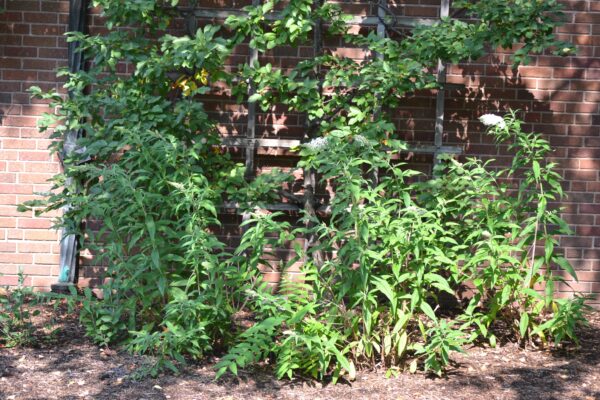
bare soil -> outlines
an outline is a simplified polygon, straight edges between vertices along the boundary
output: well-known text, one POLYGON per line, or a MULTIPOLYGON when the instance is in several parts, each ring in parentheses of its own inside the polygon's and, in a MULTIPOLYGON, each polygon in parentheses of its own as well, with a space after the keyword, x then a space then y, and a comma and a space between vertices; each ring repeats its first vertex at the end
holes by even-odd
POLYGON ((239 378, 225 377, 215 382, 211 362, 187 365, 179 375, 162 375, 155 379, 135 380, 136 372, 145 361, 143 357, 132 356, 122 351, 101 349, 84 337, 84 332, 74 316, 64 315, 60 318, 60 333, 51 341, 41 341, 38 347, 20 348, 0 348, 0 399, 147 399, 219 399, 223 400, 248 399, 407 399, 467 399, 471 400, 512 399, 526 400, 555 399, 600 399, 600 311, 590 315, 591 325, 580 330, 581 347, 551 352, 532 349, 523 349, 511 342, 496 348, 471 347, 465 354, 454 354, 456 363, 445 378, 435 378, 422 373, 412 374, 404 373, 386 380, 383 371, 360 372, 356 381, 339 383, 335 385, 300 379, 277 381, 267 368, 240 372, 239 378))

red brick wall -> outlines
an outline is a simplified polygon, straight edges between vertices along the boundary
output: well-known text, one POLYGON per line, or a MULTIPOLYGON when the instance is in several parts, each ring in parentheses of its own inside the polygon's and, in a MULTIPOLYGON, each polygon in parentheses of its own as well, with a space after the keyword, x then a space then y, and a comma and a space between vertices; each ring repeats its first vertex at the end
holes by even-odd
POLYGON ((56 80, 56 69, 65 66, 67 56, 66 43, 62 35, 66 29, 69 0, 56 1, 26 0, 2 0, 0 6, 7 11, 0 15, 0 284, 16 284, 18 271, 22 271, 25 276, 25 284, 45 289, 55 282, 58 274, 59 252, 58 233, 51 229, 51 216, 34 217, 33 213, 18 213, 16 204, 33 198, 33 193, 47 191, 50 187, 47 180, 60 170, 56 157, 51 157, 47 149, 49 144, 48 133, 40 133, 36 127, 39 116, 50 109, 42 101, 31 99, 26 90, 32 85, 37 85, 45 89, 60 88, 61 84, 56 80))
MULTIPOLYGON (((512 72, 507 54, 499 53, 478 62, 450 69, 449 82, 468 84, 467 90, 454 90, 446 101, 447 135, 448 141, 464 143, 468 154, 491 155, 495 158, 506 161, 509 156, 498 153, 486 137, 480 134, 481 126, 475 122, 481 114, 510 108, 523 110, 527 129, 543 133, 555 148, 554 159, 560 166, 560 172, 566 180, 564 188, 568 197, 559 205, 565 208, 563 216, 576 233, 574 237, 563 237, 559 242, 578 273, 579 282, 570 282, 571 288, 586 293, 600 293, 600 113, 600 1, 567 0, 562 2, 565 6, 566 24, 558 29, 557 36, 576 45, 578 55, 564 58, 545 55, 537 57, 531 64, 512 72)), ((562 284, 560 288, 567 295, 572 289, 562 284)), ((595 299, 594 304, 600 307, 600 299, 595 299)))
MULTIPOLYGON (((555 156, 567 181, 565 187, 568 197, 561 205, 565 207, 564 217, 577 233, 574 237, 562 238, 561 243, 567 256, 578 270, 580 282, 571 284, 576 291, 600 293, 600 116, 598 106, 600 95, 600 0, 564 0, 567 22, 558 32, 561 38, 577 44, 577 56, 564 58, 539 56, 530 64, 512 72, 507 54, 500 52, 473 63, 450 68, 448 82, 466 86, 449 91, 446 100, 446 142, 463 144, 467 153, 495 157, 500 163, 508 161, 510 156, 498 153, 476 120, 481 114, 518 108, 523 111, 528 128, 544 133, 556 148, 555 156)), ((7 12, 0 16, 0 272, 0 284, 15 282, 18 269, 22 267, 30 285, 45 287, 55 281, 58 270, 58 250, 57 234, 49 230, 50 219, 17 213, 15 204, 30 198, 33 192, 49 189, 46 179, 59 170, 59 164, 48 156, 46 135, 39 134, 35 128, 37 116, 46 109, 40 101, 30 99, 25 89, 34 83, 46 89, 60 86, 55 77, 55 68, 66 65, 66 46, 62 34, 67 26, 68 0, 0 0, 7 12)), ((408 140, 432 140, 435 101, 431 94, 419 94, 407 100, 398 114, 397 123, 400 134, 408 140)), ((303 123, 301 116, 285 114, 279 110, 273 115, 259 114, 257 136, 299 137, 303 123)), ((207 109, 221 121, 223 134, 243 134, 245 130, 245 109, 221 97, 213 96, 207 103, 207 109)), ((439 0, 405 0, 396 2, 395 10, 399 15, 437 17, 439 0)), ((295 49, 276 49, 260 59, 285 68, 312 54, 310 47, 295 49)), ((276 158, 267 154, 256 159, 259 166, 278 164, 285 166, 294 165, 289 156, 276 158)), ((330 49, 352 56, 362 57, 359 49, 345 49, 339 41, 332 39, 327 44, 330 49)), ((363 15, 373 13, 365 2, 345 2, 348 11, 363 15)), ((84 281, 99 273, 92 261, 83 262, 84 281)), ((243 45, 232 59, 232 66, 244 61, 249 51, 243 45)), ((97 15, 89 19, 93 30, 102 29, 103 20, 97 15)), ((431 162, 430 157, 420 156, 415 159, 425 170, 431 162)), ((228 4, 206 1, 207 6, 240 6, 240 2, 228 4)), ((231 224, 228 235, 235 235, 236 228, 231 224)))

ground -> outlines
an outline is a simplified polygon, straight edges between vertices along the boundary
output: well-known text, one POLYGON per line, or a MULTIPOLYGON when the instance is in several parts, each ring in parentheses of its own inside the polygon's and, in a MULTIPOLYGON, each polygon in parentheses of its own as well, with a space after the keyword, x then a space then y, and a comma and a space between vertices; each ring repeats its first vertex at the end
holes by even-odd
POLYGON ((346 399, 467 399, 471 400, 512 399, 582 399, 587 400, 600 399, 600 311, 590 315, 591 325, 580 330, 581 347, 552 352, 518 348, 517 344, 509 343, 496 348, 471 347, 465 354, 454 355, 456 363, 445 378, 434 378, 421 373, 414 374, 404 373, 386 380, 383 371, 361 372, 354 383, 323 384, 309 380, 278 381, 265 369, 241 372, 239 378, 227 377, 215 382, 211 363, 189 365, 178 375, 162 375, 155 379, 134 380, 135 372, 143 362, 143 358, 132 356, 122 351, 100 349, 84 337, 82 329, 73 316, 63 315, 59 324, 62 330, 54 340, 40 343, 38 347, 16 348, 0 348, 0 399, 125 399, 129 400, 180 399, 245 399, 346 399))

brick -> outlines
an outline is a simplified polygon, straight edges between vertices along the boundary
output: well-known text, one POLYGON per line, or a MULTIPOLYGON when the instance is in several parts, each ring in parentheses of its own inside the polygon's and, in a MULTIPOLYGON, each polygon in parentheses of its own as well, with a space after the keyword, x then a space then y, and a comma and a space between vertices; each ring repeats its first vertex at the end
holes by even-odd
POLYGON ((0 194, 0 205, 15 205, 17 202, 17 196, 14 194, 0 194))
POLYGON ((17 244, 13 242, 0 242, 0 253, 8 253, 8 252, 12 253, 16 252, 17 246, 17 244))
POLYGON ((22 270, 23 274, 30 275, 50 275, 51 273, 51 266, 45 265, 37 265, 33 264, 35 265, 26 265, 22 267, 22 270))
MULTIPOLYGON (((4 276, 0 275, 0 286, 16 286, 20 284, 20 278, 17 276, 4 276)), ((31 286, 31 279, 29 276, 25 276, 23 281, 22 284, 26 286, 31 286)))
POLYGON ((0 34, 0 45, 7 46, 21 46, 23 43, 23 36, 21 35, 10 35, 6 34, 4 35, 0 34))
POLYGON ((565 170, 564 177, 568 180, 576 180, 591 181, 595 181, 598 177, 598 173, 594 170, 583 170, 565 170))
MULTIPOLYGON (((13 137, 19 137, 21 132, 21 128, 17 127, 1 127, 0 125, 0 138, 13 137)), ((2 159, 1 156, 0 159, 2 159)))
POLYGON ((33 184, 40 183, 47 183, 49 179, 50 179, 54 176, 52 174, 32 173, 25 173, 19 175, 19 183, 33 184))
POLYGON ((24 47, 4 46, 4 56, 9 57, 30 58, 37 57, 38 53, 38 49, 34 47, 24 47))
POLYGON ((3 183, 16 183, 16 175, 17 174, 0 172, 0 182, 3 183))
MULTIPOLYGON (((7 116, 2 119, 4 126, 27 127, 37 127, 37 118, 29 117, 7 116)), ((15 139, 10 139, 13 140, 15 139)))
POLYGON ((580 204, 579 207, 579 212, 581 213, 596 214, 600 214, 600 204, 590 203, 588 204, 580 204))
MULTIPOLYGON (((0 277, 10 275, 17 275, 21 266, 18 266, 14 264, 0 264, 0 277)), ((1 283, 0 286, 2 286, 1 283)))
POLYGON ((573 80, 571 81, 570 82, 570 89, 572 90, 593 91, 600 91, 600 82, 589 81, 581 80, 573 80))
POLYGON ((586 23, 599 24, 600 22, 600 14, 592 13, 576 13, 575 16, 574 22, 577 23, 586 23))
POLYGON ((51 253, 52 249, 52 245, 48 242, 39 243, 33 242, 29 242, 18 243, 18 252, 21 253, 47 253, 45 254, 51 253))
POLYGON ((39 48, 39 57, 42 58, 55 59, 59 59, 63 60, 67 58, 67 49, 65 48, 39 48))
POLYGON ((55 24, 58 22, 58 14, 54 13, 40 12, 26 12, 23 14, 25 22, 42 23, 46 23, 55 24))
POLYGON ((50 219, 34 218, 19 218, 17 222, 17 227, 24 229, 50 229, 52 225, 52 221, 50 219))
POLYGON ((48 36, 50 35, 57 36, 65 34, 65 27, 57 25, 48 25, 45 24, 41 25, 31 25, 31 34, 34 35, 48 36))
POLYGON ((23 235, 25 240, 32 240, 49 241, 53 241, 57 240, 58 236, 57 231, 47 230, 25 230, 23 235))
MULTIPOLYGON (((22 38, 22 42, 23 46, 40 47, 57 47, 58 42, 57 41, 57 37, 49 36, 35 36, 27 35, 22 38)), ((30 62, 38 60, 27 60, 30 62)))
POLYGON ((34 259, 36 264, 57 265, 60 261, 60 257, 59 255, 49 254, 34 254, 34 259))
MULTIPOLYGON (((35 149, 37 144, 35 140, 27 139, 5 138, 0 141, 4 149, 35 149)), ((24 118, 23 120, 29 120, 24 118)))
POLYGON ((68 13, 69 11, 69 3, 65 1, 54 2, 46 1, 42 1, 41 4, 41 11, 50 12, 68 13))
POLYGON ((573 281, 566 283, 559 282, 556 286, 556 290, 562 292, 566 292, 573 291, 577 292, 588 293, 591 289, 591 284, 588 282, 571 282, 573 281))
POLYGON ((569 157, 590 158, 600 158, 600 148, 596 149, 597 148, 571 148, 569 149, 568 150, 568 155, 569 157))
POLYGON ((588 248, 592 247, 593 242, 592 238, 587 238, 581 237, 571 236, 569 237, 565 237, 561 238, 560 242, 561 246, 567 247, 578 248, 588 248))
POLYGON ((9 81, 35 81, 37 77, 37 72, 33 71, 19 70, 6 70, 2 72, 2 79, 9 81))
POLYGON ((552 74, 553 68, 547 67, 522 66, 518 68, 521 76, 532 77, 547 78, 553 75, 552 74))
POLYGON ((5 8, 3 13, 0 13, 0 21, 7 21, 11 23, 21 22, 23 19, 23 13, 21 12, 16 12, 19 10, 13 10, 7 9, 5 8))
POLYGON ((600 227, 589 225, 584 225, 582 226, 578 226, 576 227, 576 231, 577 235, 586 236, 600 236, 600 227))
POLYGON ((33 261, 33 256, 30 254, 25 254, 5 253, 0 253, 0 263, 23 264, 31 264, 33 261))
MULTIPOLYGON (((581 79, 585 76, 586 70, 582 68, 555 68, 553 72, 553 73, 554 78, 564 79, 565 78, 577 78, 581 79)), ((548 76, 550 75, 546 75, 546 77, 548 76)))
POLYGON ((6 0, 6 9, 12 11, 40 11, 40 1, 32 0, 6 0))
POLYGON ((32 281, 31 285, 35 287, 49 287, 53 284, 57 282, 57 277, 43 276, 33 276, 31 277, 32 281))
POLYGON ((553 101, 561 101, 578 102, 582 101, 583 97, 583 92, 565 91, 567 90, 561 90, 550 93, 549 99, 553 101))
POLYGON ((586 24, 565 24, 557 28, 557 32, 561 33, 584 34, 589 34, 591 33, 591 29, 590 25, 586 24))
POLYGON ((590 169, 599 170, 600 168, 600 160, 586 159, 580 159, 579 162, 579 168, 582 169, 590 169))
MULTIPOLYGON (((449 120, 456 117, 465 121, 476 119, 484 109, 501 110, 507 107, 519 108, 526 111, 526 130, 533 129, 544 134, 558 148, 553 158, 561 164, 560 173, 570 180, 563 186, 572 192, 564 204, 569 212, 564 216, 577 232, 577 236, 560 239, 566 254, 577 260, 577 268, 586 273, 600 266, 600 259, 586 258, 597 254, 588 252, 600 242, 597 237, 600 217, 596 204, 600 203, 600 181, 597 173, 600 165, 600 117, 596 117, 600 100, 600 49, 591 45, 599 45, 600 26, 592 25, 597 16, 585 15, 587 11, 600 11, 599 1, 562 1, 567 7, 570 23, 558 29, 559 37, 579 44, 578 56, 561 58, 548 55, 540 57, 530 66, 521 68, 519 76, 513 77, 501 64, 509 59, 506 51, 451 70, 450 82, 485 86, 485 92, 476 92, 474 87, 453 91, 447 102, 449 120), (464 99, 473 94, 490 96, 464 99)), ((1 139, 16 139, 25 141, 11 143, 34 143, 36 149, 45 149, 47 135, 36 130, 35 119, 21 120, 15 118, 41 115, 44 101, 29 98, 21 81, 41 79, 43 88, 48 89, 61 85, 55 80, 54 69, 66 63, 65 38, 54 36, 64 31, 68 9, 68 1, 24 1, 20 3, 22 11, 10 11, 0 18, 13 23, 8 36, 3 34, 1 45, 8 51, 0 61, 3 77, 0 83, 0 102, 13 106, 9 109, 0 107, 4 117, 0 129, 1 139), (21 5, 34 2, 39 13, 21 5)), ((16 174, 32 183, 16 189, 6 182, 0 182, 0 204, 9 205, 20 199, 31 198, 32 189, 47 187, 46 183, 36 183, 39 179, 57 171, 58 166, 46 151, 29 148, 7 148, 3 146, 0 151, 0 179, 12 179, 16 174)), ((431 91, 424 92, 402 102, 402 108, 394 122, 402 131, 401 136, 418 140, 431 140, 433 100, 431 91)), ((494 154, 504 165, 510 158, 490 144, 490 137, 481 136, 481 128, 472 122, 466 127, 450 122, 447 130, 451 141, 468 140, 470 154, 494 154)), ((222 123, 219 128, 226 132, 245 133, 245 109, 220 96, 216 89, 206 105, 222 123)), ((259 131, 269 135, 279 134, 286 137, 303 136, 303 119, 282 109, 273 116, 259 113, 259 131)), ((49 219, 28 218, 30 213, 17 217, 5 217, 13 223, 0 229, 1 237, 21 238, 28 243, 32 234, 44 235, 51 223, 49 219)), ((312 57, 312 47, 303 46, 298 49, 278 48, 263 58, 276 65, 293 66, 302 57, 312 57)), ((58 271, 51 268, 59 262, 55 254, 33 253, 35 263, 27 273, 43 278, 58 271)), ((339 38, 331 38, 328 42, 333 50, 355 58, 362 58, 362 49, 344 48, 339 38)), ((422 6, 428 4, 437 5, 440 0, 416 1, 421 7, 408 8, 415 14, 437 13, 437 8, 422 6)), ((248 47, 244 44, 236 50, 232 61, 246 62, 248 47)), ((53 232, 52 240, 32 249, 50 248, 49 252, 58 251, 57 233, 53 232)), ((344 5, 354 12, 370 13, 368 4, 351 3, 344 5)), ((430 158, 415 155, 415 168, 429 169, 430 158)), ((105 21, 96 11, 90 20, 97 25, 93 30, 102 31, 105 21)), ((218 230, 230 234, 239 234, 238 220, 218 230)), ((267 152, 260 162, 265 170, 277 162, 267 152)), ((284 166, 293 166, 297 159, 281 161, 284 166)), ((123 64, 118 66, 121 72, 131 71, 130 66, 123 64)), ((239 237, 230 236, 227 243, 234 245, 239 237)), ((10 1, 11 6, 20 7, 17 1, 10 1)), ((84 271, 92 277, 93 269, 84 271)))
POLYGON ((0 33, 4 34, 21 35, 26 35, 30 34, 30 24, 18 23, 14 23, 16 24, 10 24, 0 25, 0 33))
POLYGON ((18 154, 18 159, 21 161, 47 161, 45 162, 51 161, 51 154, 47 151, 20 151, 18 154))
MULTIPOLYGON (((20 137, 24 139, 27 138, 47 138, 48 136, 48 132, 43 132, 41 131, 37 128, 21 128, 20 131, 20 137)), ((27 106, 23 106, 24 113, 28 113, 30 112, 25 110, 27 106)))
POLYGON ((600 130, 598 126, 576 125, 572 125, 568 126, 568 131, 569 135, 585 136, 589 136, 596 135, 600 130))

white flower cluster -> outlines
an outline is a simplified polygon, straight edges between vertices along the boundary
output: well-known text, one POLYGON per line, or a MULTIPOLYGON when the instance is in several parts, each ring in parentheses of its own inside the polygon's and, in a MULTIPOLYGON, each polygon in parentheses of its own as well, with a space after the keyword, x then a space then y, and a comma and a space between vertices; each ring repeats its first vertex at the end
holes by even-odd
POLYGON ((415 206, 410 206, 403 209, 408 213, 414 213, 418 215, 422 215, 426 213, 426 210, 423 209, 415 206))
POLYGON ((504 120, 501 116, 499 116, 492 114, 483 114, 479 119, 483 125, 488 126, 494 126, 498 127, 502 129, 506 127, 506 124, 504 120))
POLYGON ((311 150, 315 151, 324 149, 327 147, 328 141, 326 137, 318 137, 313 139, 309 142, 305 144, 305 147, 311 150))
POLYGON ((362 147, 367 146, 369 143, 368 139, 362 135, 357 135, 353 137, 354 142, 358 145, 362 147))

